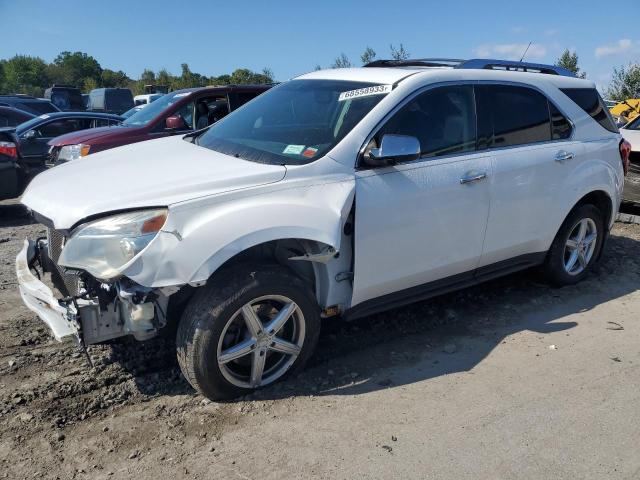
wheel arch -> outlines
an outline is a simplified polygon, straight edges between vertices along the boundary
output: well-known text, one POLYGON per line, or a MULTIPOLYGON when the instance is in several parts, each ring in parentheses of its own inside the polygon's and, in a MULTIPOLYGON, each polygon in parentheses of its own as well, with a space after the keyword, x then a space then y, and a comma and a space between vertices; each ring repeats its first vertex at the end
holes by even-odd
MULTIPOLYGON (((338 282, 335 277, 340 273, 351 269, 352 252, 350 239, 345 238, 340 242, 334 241, 323 234, 314 234, 310 232, 303 236, 291 235, 291 231, 274 230, 267 235, 263 232, 257 232, 234 242, 219 250, 204 262, 195 274, 194 278, 210 279, 235 265, 249 263, 256 265, 263 263, 276 263, 287 267, 307 283, 314 293, 321 308, 336 305, 346 306, 351 298, 351 282, 338 282)), ((343 230, 343 237, 349 236, 343 230)))
POLYGON ((612 198, 605 190, 594 190, 582 196, 575 204, 567 215, 567 216, 578 207, 587 204, 591 204, 597 207, 604 215, 604 222, 605 228, 609 229, 615 212, 612 198))

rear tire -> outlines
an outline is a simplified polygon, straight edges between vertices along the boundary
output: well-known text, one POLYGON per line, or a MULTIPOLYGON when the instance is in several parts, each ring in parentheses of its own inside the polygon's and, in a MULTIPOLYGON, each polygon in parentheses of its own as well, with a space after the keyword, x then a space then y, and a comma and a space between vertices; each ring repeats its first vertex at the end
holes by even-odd
POLYGON ((543 268, 546 276, 553 283, 559 286, 575 284, 586 277, 598 258, 604 237, 605 229, 602 211, 590 204, 585 204, 577 207, 568 215, 557 234, 547 255, 543 268))
POLYGON ((250 392, 265 385, 281 380, 302 369, 316 347, 320 329, 319 307, 309 287, 291 271, 279 265, 266 265, 255 267, 241 265, 217 274, 189 300, 178 326, 177 339, 177 358, 183 374, 194 388, 211 400, 227 400, 250 392))

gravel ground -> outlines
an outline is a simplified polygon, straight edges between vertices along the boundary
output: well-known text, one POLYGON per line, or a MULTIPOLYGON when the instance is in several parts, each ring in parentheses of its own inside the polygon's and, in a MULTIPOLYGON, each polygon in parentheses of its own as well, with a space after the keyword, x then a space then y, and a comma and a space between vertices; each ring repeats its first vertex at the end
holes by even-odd
POLYGON ((94 368, 90 370, 83 355, 71 345, 61 345, 50 338, 44 325, 22 305, 15 282, 14 258, 24 239, 45 233, 16 202, 0 203, 0 478, 118 478, 155 479, 162 474, 180 478, 454 478, 640 478, 640 397, 637 386, 640 381, 640 293, 640 224, 616 223, 608 250, 594 273, 582 284, 555 290, 540 280, 535 272, 526 272, 429 301, 349 323, 333 320, 324 323, 317 355, 301 376, 230 403, 212 403, 196 394, 181 376, 170 341, 156 340, 90 347, 94 368))

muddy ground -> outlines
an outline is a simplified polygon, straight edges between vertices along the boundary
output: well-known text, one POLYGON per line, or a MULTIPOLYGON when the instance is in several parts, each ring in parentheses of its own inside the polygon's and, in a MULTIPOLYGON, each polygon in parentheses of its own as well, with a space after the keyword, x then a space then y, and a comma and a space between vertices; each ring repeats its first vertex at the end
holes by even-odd
POLYGON ((555 289, 540 280, 535 272, 525 272, 433 300, 353 322, 326 321, 317 353, 306 371, 297 378, 233 402, 214 404, 197 395, 181 376, 171 343, 163 340, 91 347, 92 370, 79 350, 53 341, 42 323, 22 305, 15 282, 14 258, 25 237, 44 234, 17 203, 0 203, 0 478, 20 479, 183 478, 267 479, 296 478, 640 478, 640 326, 637 321, 640 308, 640 225, 617 223, 606 253, 592 277, 578 286, 555 289))

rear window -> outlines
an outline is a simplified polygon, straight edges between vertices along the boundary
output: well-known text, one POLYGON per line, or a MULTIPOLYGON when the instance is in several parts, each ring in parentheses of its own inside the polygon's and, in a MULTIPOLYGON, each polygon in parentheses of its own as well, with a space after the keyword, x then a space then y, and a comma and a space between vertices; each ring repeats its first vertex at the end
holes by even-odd
POLYGON ((41 102, 29 102, 17 103, 17 107, 19 108, 31 110, 42 114, 56 112, 58 111, 52 103, 43 101, 41 102))
POLYGON ((565 94, 604 128, 611 132, 617 133, 618 129, 610 115, 610 114, 603 101, 595 88, 572 88, 570 89, 560 89, 565 94))

